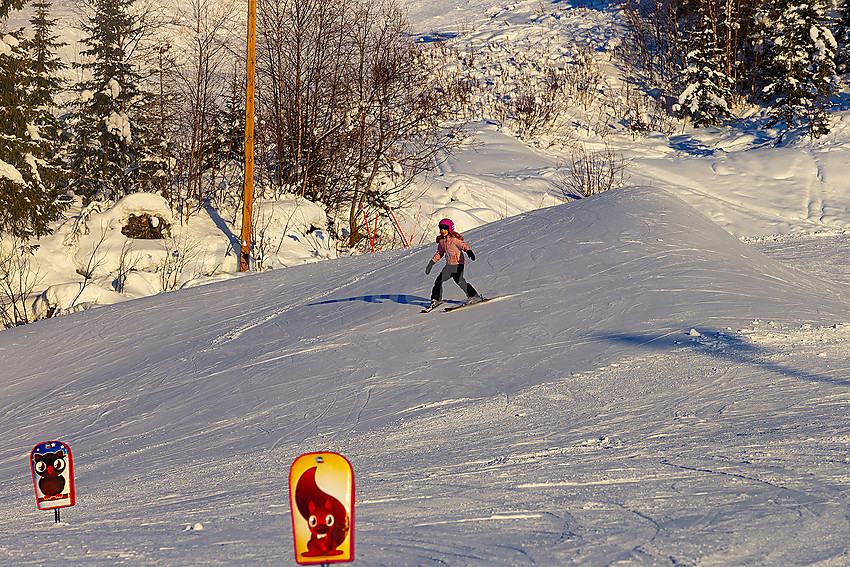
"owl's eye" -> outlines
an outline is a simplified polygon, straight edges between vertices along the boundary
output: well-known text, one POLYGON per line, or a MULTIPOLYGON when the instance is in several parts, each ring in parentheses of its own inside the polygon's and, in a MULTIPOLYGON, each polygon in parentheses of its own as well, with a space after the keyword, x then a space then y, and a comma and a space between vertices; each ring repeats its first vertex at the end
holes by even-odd
POLYGON ((65 467, 65 463, 64 459, 56 459, 53 464, 54 470, 58 472, 61 472, 65 467))
POLYGON ((44 473, 45 472, 47 468, 47 464, 43 461, 39 461, 35 463, 35 467, 36 472, 40 473, 44 473))
POLYGON ((312 527, 316 527, 318 523, 318 519, 315 515, 311 515, 308 520, 308 524, 312 527))
POLYGON ((326 518, 326 525, 329 526, 329 527, 333 525, 335 520, 334 516, 330 514, 328 514, 326 518))

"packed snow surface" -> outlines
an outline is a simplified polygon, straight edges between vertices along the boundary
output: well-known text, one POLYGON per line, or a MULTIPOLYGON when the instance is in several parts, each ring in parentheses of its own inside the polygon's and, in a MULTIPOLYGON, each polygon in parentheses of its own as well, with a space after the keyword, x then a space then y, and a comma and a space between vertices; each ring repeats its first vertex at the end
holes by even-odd
MULTIPOLYGON (((660 189, 630 188, 484 225, 465 234, 477 255, 466 277, 495 301, 454 313, 421 314, 432 281, 422 273, 434 246, 315 263, 114 305, 0 332, 0 427, 5 432, 0 461, 0 521, 4 527, 0 563, 11 565, 40 564, 60 558, 77 565, 291 564, 293 560, 287 486, 288 467, 299 454, 319 450, 339 451, 353 463, 357 482, 356 555, 361 565, 700 564, 846 564, 848 535, 847 444, 849 289, 784 266, 731 236, 676 197, 660 189), (55 527, 51 513, 36 511, 27 455, 36 443, 56 437, 74 450, 78 502, 55 527)), ((445 297, 461 299, 451 283, 445 297)))

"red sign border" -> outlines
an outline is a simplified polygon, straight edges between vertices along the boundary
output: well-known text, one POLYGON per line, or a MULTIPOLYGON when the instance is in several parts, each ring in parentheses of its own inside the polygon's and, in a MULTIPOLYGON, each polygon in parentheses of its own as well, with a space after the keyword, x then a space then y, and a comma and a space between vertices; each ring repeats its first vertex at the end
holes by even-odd
POLYGON ((57 441, 47 441, 39 443, 32 448, 30 455, 30 461, 33 484, 35 492, 37 509, 42 510, 48 510, 71 506, 75 505, 75 489, 73 463, 73 459, 71 451, 66 443, 57 441), (59 444, 67 452, 68 468, 68 476, 70 481, 69 488, 70 503, 53 506, 42 507, 42 503, 38 503, 39 491, 37 484, 36 475, 33 463, 33 459, 36 449, 42 446, 51 443, 59 444))

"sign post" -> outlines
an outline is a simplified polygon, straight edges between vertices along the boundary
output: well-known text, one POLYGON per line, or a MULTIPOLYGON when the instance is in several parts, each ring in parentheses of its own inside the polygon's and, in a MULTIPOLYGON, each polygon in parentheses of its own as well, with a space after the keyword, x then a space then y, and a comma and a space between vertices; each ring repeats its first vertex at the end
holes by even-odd
POLYGON ((355 489, 353 471, 350 462, 340 454, 329 452, 307 453, 297 458, 290 469, 289 485, 296 562, 300 564, 324 564, 338 562, 349 562, 354 560, 354 495, 355 489))
POLYGON ((75 502, 74 480, 72 454, 68 446, 61 442, 54 441, 41 443, 32 449, 30 460, 38 510, 44 510, 55 509, 54 519, 57 524, 60 520, 59 508, 73 506, 75 502))

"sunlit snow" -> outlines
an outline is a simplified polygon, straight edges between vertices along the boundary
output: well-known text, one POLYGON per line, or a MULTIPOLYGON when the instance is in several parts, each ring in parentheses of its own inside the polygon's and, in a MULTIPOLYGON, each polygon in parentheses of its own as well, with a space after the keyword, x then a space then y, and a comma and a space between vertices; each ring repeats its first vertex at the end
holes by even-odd
MULTIPOLYGON (((479 143, 453 156, 421 184, 425 195, 401 214, 403 229, 411 233, 420 204, 423 210, 412 248, 340 258, 328 251, 322 208, 295 200, 262 202, 271 236, 287 244, 262 273, 234 276, 233 229, 213 211, 201 210, 184 227, 159 196, 141 195, 105 210, 88 209, 84 222, 66 222, 38 250, 44 276, 60 304, 83 292, 65 315, 0 332, 0 526, 0 565, 294 565, 287 484, 290 463, 303 452, 338 451, 351 460, 356 476, 356 565, 850 565, 850 510, 847 406, 850 402, 850 236, 850 114, 839 105, 830 135, 816 141, 790 136, 777 148, 770 132, 745 124, 640 138, 615 134, 616 146, 630 161, 628 187, 568 203, 552 189, 563 163, 562 148, 522 142, 508 129, 481 122, 472 126, 479 143), (124 295, 111 290, 106 272, 124 245, 120 221, 139 209, 172 224, 181 238, 198 246, 192 278, 166 294, 153 272, 135 271, 124 295), (434 221, 449 215, 477 255, 464 274, 491 302, 452 313, 423 313, 433 280, 422 272, 434 252, 434 221), (28 459, 34 444, 62 440, 74 451, 77 501, 54 526, 53 514, 36 509, 28 459), (89 284, 66 276, 93 266, 89 284)), ((542 20, 606 44, 611 38, 611 12, 531 1, 502 4, 450 0, 409 3, 410 15, 425 39, 537 36, 542 20)), ((170 251, 154 241, 134 243, 138 265, 157 265, 170 251)), ((444 292, 451 306, 463 298, 450 281, 444 292)))

